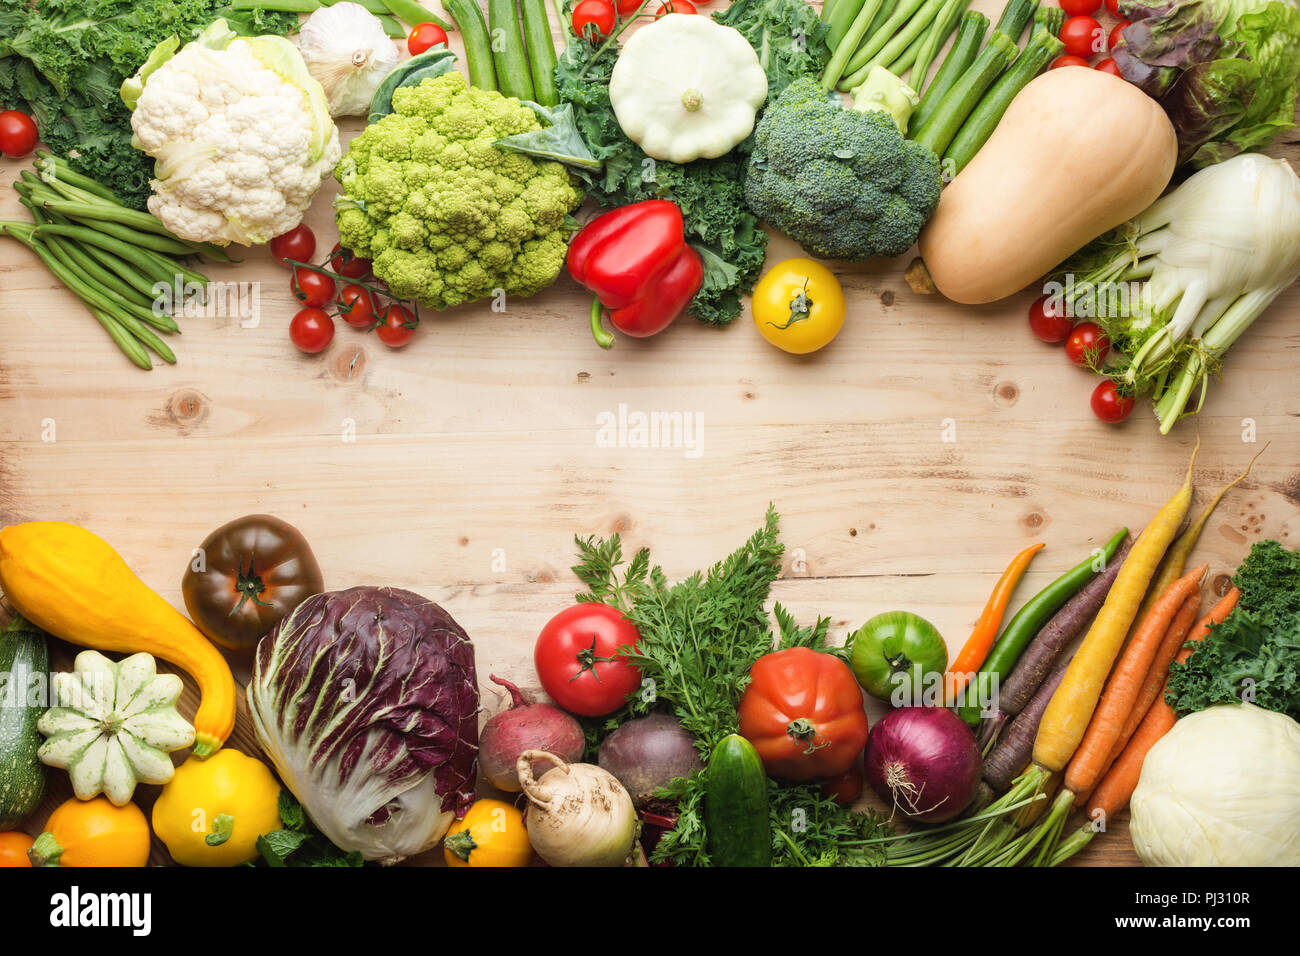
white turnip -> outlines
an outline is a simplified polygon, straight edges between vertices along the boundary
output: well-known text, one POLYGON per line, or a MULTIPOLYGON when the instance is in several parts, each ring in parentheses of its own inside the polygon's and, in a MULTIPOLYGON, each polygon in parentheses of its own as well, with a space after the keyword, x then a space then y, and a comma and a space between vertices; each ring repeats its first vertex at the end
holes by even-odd
POLYGON ((622 866, 630 859, 640 826, 630 795, 613 775, 595 765, 566 762, 554 754, 530 749, 519 756, 517 763, 518 783, 530 802, 525 812, 525 824, 530 842, 540 857, 550 865, 559 867, 622 866), (532 763, 545 761, 555 765, 538 779, 534 777, 532 763))

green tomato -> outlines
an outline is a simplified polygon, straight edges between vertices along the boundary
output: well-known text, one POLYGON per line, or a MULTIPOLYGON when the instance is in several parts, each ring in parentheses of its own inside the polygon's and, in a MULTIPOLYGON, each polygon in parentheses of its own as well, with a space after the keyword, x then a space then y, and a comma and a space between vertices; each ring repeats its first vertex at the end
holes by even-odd
POLYGON ((890 611, 871 618, 850 637, 850 665, 861 686, 874 698, 889 701, 896 706, 923 704, 927 694, 935 696, 935 703, 942 703, 942 679, 948 663, 947 645, 938 630, 926 619, 907 611, 890 611))

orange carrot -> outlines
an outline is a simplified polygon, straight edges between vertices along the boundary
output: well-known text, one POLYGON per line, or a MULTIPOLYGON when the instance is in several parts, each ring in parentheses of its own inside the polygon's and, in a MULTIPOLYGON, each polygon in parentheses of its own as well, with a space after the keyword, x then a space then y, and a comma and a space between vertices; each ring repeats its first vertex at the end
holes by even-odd
MULTIPOLYGON (((1111 816, 1126 807, 1139 778, 1142 763, 1147 752, 1174 724, 1176 716, 1160 693, 1154 700, 1128 742, 1087 802, 1090 817, 1097 808, 1111 816)), ((1194 650, 1194 645, 1204 640, 1214 626, 1222 622, 1236 605, 1240 597, 1240 593, 1234 586, 1188 634, 1185 643, 1189 645, 1178 652, 1176 659, 1183 662, 1194 650)), ((1167 682, 1168 663, 1165 664, 1166 677, 1161 686, 1161 690, 1167 682)))
POLYGON ((998 581, 969 638, 948 669, 947 689, 950 704, 954 703, 972 676, 984 663, 998 635, 1002 621, 1014 590, 1037 552, 1045 546, 1040 543, 1027 548, 1015 556, 998 581))
MULTIPOLYGON (((1197 591, 1186 598, 1169 625, 1148 671, 1136 701, 1125 721, 1122 729, 1098 777, 1102 779, 1122 752, 1156 697, 1164 687, 1169 664, 1182 646, 1200 608, 1201 600, 1197 591)), ((1083 806, 1091 795, 1091 791, 1076 796, 1075 808, 1083 806)))
POLYGON ((1202 565, 1181 578, 1163 594, 1141 622, 1110 676, 1082 739, 1067 768, 1064 787, 1075 795, 1086 794, 1094 787, 1122 729, 1125 720, 1133 707, 1155 655, 1172 619, 1189 595, 1199 588, 1199 582, 1209 565, 1202 565))

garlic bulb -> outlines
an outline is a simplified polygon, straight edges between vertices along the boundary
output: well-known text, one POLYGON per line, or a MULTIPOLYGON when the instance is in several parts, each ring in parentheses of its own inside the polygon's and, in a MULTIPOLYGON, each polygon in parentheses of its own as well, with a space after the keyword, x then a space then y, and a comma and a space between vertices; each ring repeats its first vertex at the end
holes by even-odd
POLYGON ((398 63, 399 51, 387 34, 378 18, 355 2, 340 2, 313 12, 301 27, 298 40, 300 51, 310 74, 324 89, 332 116, 366 114, 375 91, 383 79, 398 63))

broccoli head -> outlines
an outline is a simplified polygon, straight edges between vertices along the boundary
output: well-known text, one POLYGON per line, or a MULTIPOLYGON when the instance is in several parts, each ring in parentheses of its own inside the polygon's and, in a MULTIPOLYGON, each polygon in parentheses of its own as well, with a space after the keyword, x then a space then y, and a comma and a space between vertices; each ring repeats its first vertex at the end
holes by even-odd
POLYGON ((340 243, 358 255, 373 260, 373 272, 398 297, 441 309, 492 296, 499 288, 508 296, 529 296, 552 284, 563 266, 567 249, 566 216, 580 204, 583 194, 569 172, 559 162, 541 161, 493 145, 500 138, 541 128, 535 113, 517 100, 493 91, 470 89, 457 71, 394 91, 392 113, 370 125, 352 141, 335 174, 344 191, 335 204, 340 243))
POLYGON ((938 204, 942 184, 938 157, 928 148, 904 138, 891 114, 880 109, 844 108, 837 94, 827 94, 813 77, 792 82, 765 111, 757 127, 745 185, 746 201, 755 214, 799 243, 811 256, 847 260, 899 256, 911 247, 938 204))

